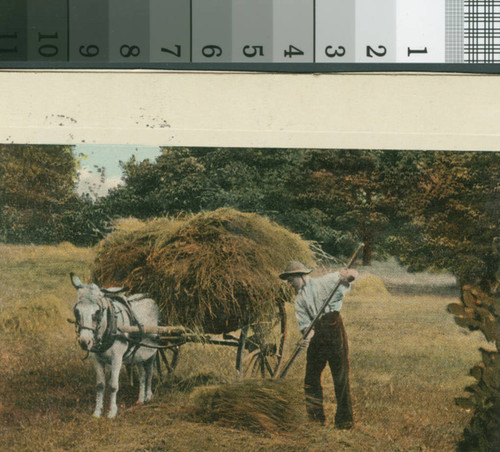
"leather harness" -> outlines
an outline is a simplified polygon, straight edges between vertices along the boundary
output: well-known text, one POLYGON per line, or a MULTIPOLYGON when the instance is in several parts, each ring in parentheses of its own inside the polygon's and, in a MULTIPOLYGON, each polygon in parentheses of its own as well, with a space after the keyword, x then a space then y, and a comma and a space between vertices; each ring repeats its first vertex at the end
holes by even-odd
MULTIPOLYGON (((90 352, 97 353, 103 353, 109 349, 114 343, 118 336, 122 336, 128 342, 128 348, 124 356, 124 360, 134 355, 140 346, 144 336, 144 332, 142 326, 137 319, 134 314, 129 301, 126 296, 117 294, 109 295, 102 297, 105 301, 105 306, 101 305, 101 309, 106 309, 107 321, 106 328, 101 339, 94 344, 90 352), (131 326, 137 326, 139 329, 139 334, 137 338, 132 338, 123 336, 118 331, 118 315, 124 311, 129 318, 131 326), (120 308, 116 308, 114 302, 119 303, 120 308)), ((100 323, 99 321, 95 328, 82 326, 76 321, 77 334, 83 329, 87 329, 95 332, 99 329, 100 323)))

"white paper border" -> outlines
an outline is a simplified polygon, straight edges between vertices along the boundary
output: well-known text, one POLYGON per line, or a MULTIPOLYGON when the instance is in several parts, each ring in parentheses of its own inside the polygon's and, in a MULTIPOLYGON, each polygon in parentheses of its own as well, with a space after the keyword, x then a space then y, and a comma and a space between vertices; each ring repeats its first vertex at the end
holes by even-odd
POLYGON ((304 74, 137 71, 0 71, 0 143, 66 144, 86 143, 185 146, 393 149, 463 150, 498 150, 500 141, 500 78, 495 75, 431 74, 397 73, 304 74))

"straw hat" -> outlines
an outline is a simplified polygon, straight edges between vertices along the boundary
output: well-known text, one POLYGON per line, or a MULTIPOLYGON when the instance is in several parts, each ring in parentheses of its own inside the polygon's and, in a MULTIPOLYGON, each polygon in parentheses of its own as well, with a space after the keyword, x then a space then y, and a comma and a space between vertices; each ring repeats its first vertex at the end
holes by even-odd
POLYGON ((300 261, 295 260, 290 262, 289 262, 285 269, 285 271, 281 274, 279 276, 280 279, 285 280, 291 275, 298 274, 308 274, 313 270, 304 266, 300 261))

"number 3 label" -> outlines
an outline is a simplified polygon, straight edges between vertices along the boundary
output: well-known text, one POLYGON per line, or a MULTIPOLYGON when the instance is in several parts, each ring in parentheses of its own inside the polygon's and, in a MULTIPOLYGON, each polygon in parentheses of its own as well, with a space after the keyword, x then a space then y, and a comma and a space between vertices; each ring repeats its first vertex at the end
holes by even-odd
POLYGON ((327 46, 325 49, 325 55, 331 58, 338 57, 342 57, 345 55, 346 51, 345 47, 341 46, 338 46, 337 49, 332 52, 333 48, 332 46, 327 46))

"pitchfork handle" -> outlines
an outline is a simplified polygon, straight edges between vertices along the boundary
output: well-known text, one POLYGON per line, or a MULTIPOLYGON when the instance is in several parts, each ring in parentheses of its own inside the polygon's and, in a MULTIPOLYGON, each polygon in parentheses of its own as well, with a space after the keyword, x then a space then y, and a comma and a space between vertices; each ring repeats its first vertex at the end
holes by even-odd
MULTIPOLYGON (((303 338, 298 343, 294 352, 284 367, 282 371, 278 374, 278 378, 283 378, 287 373, 292 364, 302 349, 302 343, 304 339, 308 337, 309 334, 314 327, 316 323, 321 316, 328 305, 341 284, 341 279, 339 279, 332 291, 325 301, 308 328, 307 328, 303 334, 303 338)), ((361 250, 364 246, 363 242, 356 250, 347 264, 346 268, 350 268, 353 264, 357 256, 361 250)))

